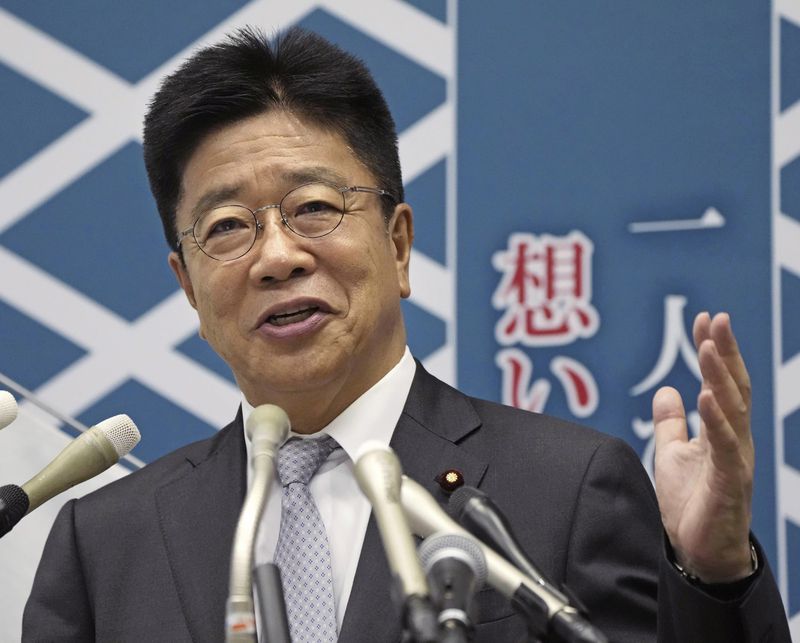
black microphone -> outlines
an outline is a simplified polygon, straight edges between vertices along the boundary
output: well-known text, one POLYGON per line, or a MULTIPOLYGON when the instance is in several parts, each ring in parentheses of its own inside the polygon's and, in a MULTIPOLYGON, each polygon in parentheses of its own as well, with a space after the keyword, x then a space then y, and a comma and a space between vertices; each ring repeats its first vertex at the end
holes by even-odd
MULTIPOLYGON (((473 487, 461 486, 449 497, 448 510, 468 531, 491 546, 532 579, 541 585, 548 586, 547 580, 525 553, 513 533, 510 524, 502 512, 487 494, 473 487)), ((565 595, 550 585, 548 589, 564 601, 569 602, 565 595)))
POLYGON ((430 586, 432 599, 439 611, 440 643, 465 643, 471 640, 474 632, 470 608, 475 591, 484 584, 487 574, 485 558, 478 544, 468 535, 440 532, 427 537, 418 548, 418 554, 426 574, 430 586))
POLYGON ((6 485, 0 488, 0 538, 7 533, 26 515, 48 500, 78 484, 90 479, 114 465, 138 443, 141 436, 135 424, 127 415, 117 415, 102 421, 72 441, 39 473, 20 487, 16 485, 6 485))
MULTIPOLYGON (((534 640, 548 636, 563 643, 608 643, 608 639, 582 616, 577 609, 562 599, 563 594, 552 591, 549 586, 537 583, 489 546, 479 542, 487 563, 487 579, 489 584, 509 599, 512 605, 526 620, 530 634, 534 640)), ((471 535, 449 515, 445 511, 427 490, 414 480, 403 476, 401 501, 411 526, 417 535, 424 537, 440 531, 471 535)))
MULTIPOLYGON (((586 610, 572 593, 568 596, 553 586, 525 553, 514 534, 507 518, 487 494, 473 487, 463 485, 450 496, 448 510, 468 531, 491 546, 541 587, 567 604, 572 603, 577 612, 585 615, 586 610)), ((569 641, 593 641, 595 634, 591 625, 572 610, 555 614, 549 625, 562 640, 569 641)))

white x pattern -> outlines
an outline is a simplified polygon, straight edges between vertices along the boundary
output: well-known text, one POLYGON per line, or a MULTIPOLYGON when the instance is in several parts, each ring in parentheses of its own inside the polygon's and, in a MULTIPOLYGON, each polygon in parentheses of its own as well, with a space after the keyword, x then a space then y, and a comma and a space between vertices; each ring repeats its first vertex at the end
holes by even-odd
MULTIPOLYGON (((789 416, 800 409, 800 352, 783 361, 781 271, 785 270, 800 278, 800 222, 781 211, 780 178, 782 169, 800 157, 800 100, 781 112, 780 108, 781 52, 780 22, 784 19, 800 28, 800 4, 795 0, 774 0, 772 22, 772 192, 773 214, 772 218, 773 260, 773 360, 775 391, 775 454, 777 506, 778 578, 782 595, 787 598, 790 583, 800 583, 800 576, 797 569, 789 570, 786 520, 791 521, 800 528, 800 472, 785 462, 785 441, 784 425, 789 416)), ((800 612, 789 620, 793 640, 800 640, 800 612)), ((791 439, 800 441, 800 436, 794 435, 791 439)))
MULTIPOLYGON (((415 250, 412 260, 413 302, 447 323, 447 344, 426 359, 426 367, 450 382, 455 383, 455 286, 455 159, 455 1, 450 1, 451 22, 447 26, 400 0, 252 1, 134 85, 90 59, 0 8, 0 61, 88 113, 87 117, 0 181, 0 234, 131 141, 141 141, 142 122, 147 102, 165 75, 173 71, 193 50, 217 41, 240 25, 255 24, 278 30, 295 23, 319 7, 446 79, 448 100, 400 134, 400 156, 407 183, 443 159, 448 158, 447 226, 449 233, 446 267, 415 250)), ((229 381, 176 351, 174 347, 197 332, 197 318, 179 290, 131 323, 20 256, 0 246, 0 274, 15 276, 0 281, 0 298, 88 352, 35 391, 62 412, 76 416, 132 377, 214 426, 225 425, 238 401, 238 391, 229 381)))

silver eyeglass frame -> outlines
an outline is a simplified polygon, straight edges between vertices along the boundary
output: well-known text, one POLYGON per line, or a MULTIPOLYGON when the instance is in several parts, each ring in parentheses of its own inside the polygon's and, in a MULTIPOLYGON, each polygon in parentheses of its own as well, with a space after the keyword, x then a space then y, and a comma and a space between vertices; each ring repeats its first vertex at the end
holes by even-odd
POLYGON ((344 195, 349 192, 358 192, 374 194, 381 197, 386 197, 397 203, 397 198, 389 191, 384 189, 364 186, 340 186, 324 181, 311 181, 294 187, 286 193, 278 203, 268 204, 263 205, 253 210, 241 204, 232 203, 222 204, 211 209, 221 208, 230 206, 241 207, 253 214, 256 226, 256 231, 251 244, 244 252, 236 257, 221 259, 208 254, 197 240, 194 231, 198 222, 203 218, 201 214, 191 226, 178 233, 176 241, 176 251, 181 252, 183 239, 191 235, 195 243, 204 255, 214 260, 223 262, 238 259, 246 255, 255 245, 259 232, 264 230, 264 225, 258 219, 257 214, 268 209, 277 208, 281 217, 282 222, 287 229, 297 236, 304 238, 321 238, 330 234, 338 228, 347 210, 344 195), (313 236, 304 235, 296 231, 289 222, 282 206, 285 199, 293 192, 308 185, 321 184, 334 188, 343 196, 343 205, 342 216, 337 224, 330 230, 321 235, 313 236))

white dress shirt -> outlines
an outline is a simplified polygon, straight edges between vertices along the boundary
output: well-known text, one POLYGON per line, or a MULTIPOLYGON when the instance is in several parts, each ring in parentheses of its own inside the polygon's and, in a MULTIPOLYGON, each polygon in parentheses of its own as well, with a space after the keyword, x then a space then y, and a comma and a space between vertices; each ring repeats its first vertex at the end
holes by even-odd
MULTIPOLYGON (((333 452, 309 483, 309 488, 319 510, 329 539, 336 610, 337 626, 341 629, 371 511, 369 502, 359 489, 354 473, 354 458, 362 444, 368 440, 377 440, 388 445, 407 398, 416 369, 416 364, 407 346, 403 357, 388 373, 319 432, 310 437, 290 432, 290 437, 314 439, 326 433, 334 438, 342 448, 333 452)), ((281 486, 275 473, 255 544, 255 565, 272 561, 279 534, 281 511, 281 486)), ((252 478, 251 446, 245 435, 248 461, 248 487, 252 478)), ((245 424, 253 408, 243 397, 242 410, 245 424)))

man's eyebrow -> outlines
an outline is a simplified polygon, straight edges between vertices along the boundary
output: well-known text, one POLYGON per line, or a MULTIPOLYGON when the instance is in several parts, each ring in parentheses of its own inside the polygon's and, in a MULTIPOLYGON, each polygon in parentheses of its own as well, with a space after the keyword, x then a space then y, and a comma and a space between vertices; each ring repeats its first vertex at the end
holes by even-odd
MULTIPOLYGON (((331 168, 323 166, 314 166, 281 173, 281 179, 284 183, 284 188, 287 192, 295 187, 311 182, 322 181, 343 187, 347 186, 347 179, 331 168)), ((194 221, 205 212, 213 208, 236 200, 242 191, 240 186, 223 186, 203 194, 191 210, 192 221, 194 221)))
POLYGON ((235 186, 226 186, 208 192, 202 195, 193 208, 191 213, 192 221, 195 221, 203 213, 215 207, 235 199, 240 192, 240 188, 235 186))

